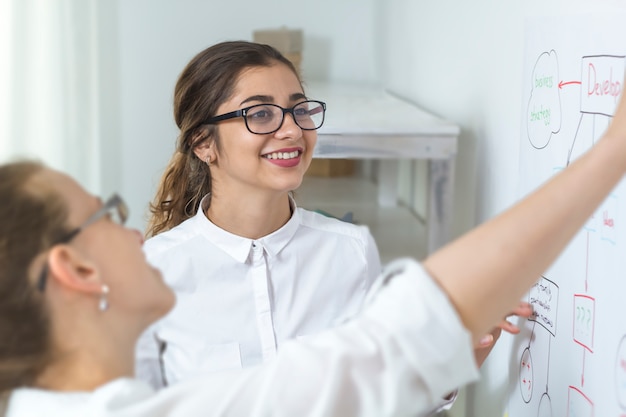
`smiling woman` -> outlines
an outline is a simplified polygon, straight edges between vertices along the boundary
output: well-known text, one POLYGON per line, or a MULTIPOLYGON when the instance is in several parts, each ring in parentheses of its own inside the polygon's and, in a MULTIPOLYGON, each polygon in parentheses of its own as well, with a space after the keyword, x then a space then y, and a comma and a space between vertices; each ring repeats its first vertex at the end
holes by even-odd
MULTIPOLYGON (((181 132, 176 151, 164 175, 154 202, 145 250, 149 260, 163 272, 166 280, 179 297, 172 312, 145 332, 137 348, 137 375, 157 387, 173 384, 209 372, 238 369, 272 361, 281 347, 292 339, 302 339, 336 326, 357 312, 381 268, 377 247, 367 227, 348 223, 297 207, 291 192, 299 187, 311 161, 317 138, 316 130, 323 125, 326 103, 307 96, 292 63, 271 46, 239 41, 217 44, 197 54, 182 72, 175 87, 174 115, 181 132)), ((481 364, 501 330, 495 328, 485 343, 477 344, 476 359, 481 364)), ((505 321, 500 329, 517 333, 517 327, 505 321)), ((512 312, 524 316, 531 312, 523 305, 512 312)))
POLYGON ((242 368, 271 360, 282 345, 291 339, 310 335, 335 326, 358 310, 380 267, 377 247, 367 227, 350 224, 297 207, 291 192, 299 187, 311 161, 317 138, 316 130, 323 125, 326 103, 307 96, 293 64, 271 46, 236 40, 217 44, 199 53, 183 70, 175 87, 174 114, 180 133, 177 149, 165 174, 152 207, 152 214, 145 250, 150 261, 160 268, 178 296, 177 306, 165 319, 155 324, 139 342, 137 374, 159 387, 212 371, 242 368))

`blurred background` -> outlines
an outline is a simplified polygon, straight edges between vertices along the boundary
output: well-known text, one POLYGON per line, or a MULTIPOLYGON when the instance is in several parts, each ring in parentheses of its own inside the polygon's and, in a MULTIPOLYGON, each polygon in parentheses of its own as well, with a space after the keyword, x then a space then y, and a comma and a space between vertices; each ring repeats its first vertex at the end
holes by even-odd
MULTIPOLYGON (((303 29, 302 69, 304 81, 321 80, 379 86, 436 115, 458 124, 461 129, 456 169, 453 237, 508 207, 517 197, 524 19, 535 16, 626 9, 621 0, 582 1, 536 0, 523 1, 462 0, 321 0, 306 2, 276 0, 231 2, 208 0, 0 0, 0 163, 19 157, 35 157, 74 176, 93 193, 105 196, 115 191, 124 196, 131 208, 130 225, 143 230, 148 202, 174 149, 177 132, 172 115, 173 87, 182 68, 196 53, 214 43, 226 40, 252 40, 253 30, 285 27, 303 29)), ((504 339, 484 368, 482 382, 465 390, 450 414, 457 416, 502 416, 506 377, 492 362, 507 351, 504 339)), ((402 169, 400 175, 421 171, 402 169)))

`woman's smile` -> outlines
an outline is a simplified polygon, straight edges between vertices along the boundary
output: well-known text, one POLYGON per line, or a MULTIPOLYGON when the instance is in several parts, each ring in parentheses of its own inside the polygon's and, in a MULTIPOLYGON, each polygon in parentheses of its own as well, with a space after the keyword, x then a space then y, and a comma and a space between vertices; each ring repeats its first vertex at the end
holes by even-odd
POLYGON ((262 154, 261 156, 268 161, 273 164, 282 167, 291 167, 296 166, 300 163, 302 152, 303 154, 302 148, 286 148, 262 154))

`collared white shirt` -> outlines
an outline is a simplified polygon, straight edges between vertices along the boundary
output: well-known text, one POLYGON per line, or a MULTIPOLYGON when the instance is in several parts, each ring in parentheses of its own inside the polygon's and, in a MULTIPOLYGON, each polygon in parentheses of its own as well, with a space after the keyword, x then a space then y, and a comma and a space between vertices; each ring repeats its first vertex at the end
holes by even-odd
POLYGON ((348 223, 297 207, 292 200, 292 218, 280 229, 260 239, 254 240, 237 236, 218 227, 209 221, 202 210, 182 224, 147 241, 143 246, 149 261, 161 270, 166 281, 176 292, 178 302, 170 314, 150 328, 141 338, 137 350, 137 376, 158 387, 209 372, 243 368, 271 360, 284 342, 294 338, 303 338, 335 326, 358 311, 366 293, 380 272, 380 262, 377 247, 367 227, 348 223))
POLYGON ((53 392, 36 389, 17 389, 10 398, 6 417, 27 417, 43 415, 50 417, 154 417, 225 416, 258 417, 263 416, 336 417, 427 416, 445 394, 478 378, 470 335, 446 295, 417 262, 402 260, 388 266, 366 301, 364 310, 348 323, 305 340, 286 342, 274 360, 260 366, 238 371, 203 375, 155 392, 145 382, 129 379, 117 379, 91 392, 53 392))

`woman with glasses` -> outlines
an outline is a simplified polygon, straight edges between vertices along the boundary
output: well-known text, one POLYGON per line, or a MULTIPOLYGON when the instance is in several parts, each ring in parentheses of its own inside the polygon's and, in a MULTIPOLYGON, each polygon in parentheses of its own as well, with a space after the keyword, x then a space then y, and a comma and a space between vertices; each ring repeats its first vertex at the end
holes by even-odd
POLYGON ((249 42, 238 41, 216 44, 201 52, 190 61, 179 77, 174 94, 174 116, 180 131, 176 150, 163 176, 153 203, 145 248, 149 261, 159 268, 178 297, 177 305, 171 313, 147 332, 138 347, 138 375, 158 387, 207 372, 246 367, 271 360, 286 340, 305 337, 336 325, 357 311, 381 267, 377 247, 367 227, 348 223, 297 207, 291 192, 299 187, 312 158, 317 136, 316 130, 323 124, 327 104, 306 95, 299 77, 291 62, 272 47, 249 42))
MULTIPOLYGON (((152 213, 145 250, 150 261, 161 270, 178 297, 177 305, 170 314, 147 331, 137 346, 137 375, 159 387, 207 372, 243 368, 271 360, 286 340, 303 338, 335 326, 357 311, 380 268, 379 253, 367 227, 350 224, 297 207, 290 193, 299 187, 311 161, 316 141, 316 131, 324 122, 326 103, 306 97, 302 83, 291 62, 270 46, 241 41, 220 43, 201 52, 191 60, 179 77, 174 93, 174 114, 180 133, 176 151, 164 175, 151 208, 152 213)), ((488 335, 475 353, 481 364, 500 333, 498 328, 488 335)), ((531 308, 523 304, 512 312, 527 317, 531 308)), ((518 328, 504 320, 501 328, 516 333, 518 328)))
MULTIPOLYGON (((150 324, 164 315, 174 304, 173 292, 162 280, 159 272, 145 261, 140 234, 123 227, 126 209, 119 196, 103 202, 87 193, 73 179, 35 163, 23 162, 0 166, 0 281, 0 405, 7 417, 60 416, 140 417, 145 416, 379 416, 424 415, 448 391, 478 378, 472 347, 526 293, 626 173, 626 100, 623 95, 611 125, 594 147, 513 207, 429 256, 421 265, 408 259, 390 263, 369 292, 361 311, 344 324, 304 340, 286 342, 271 362, 241 371, 214 373, 190 379, 155 393, 145 382, 133 379, 135 341, 150 324)), ((212 319, 209 314, 196 317, 198 322, 212 319)))

